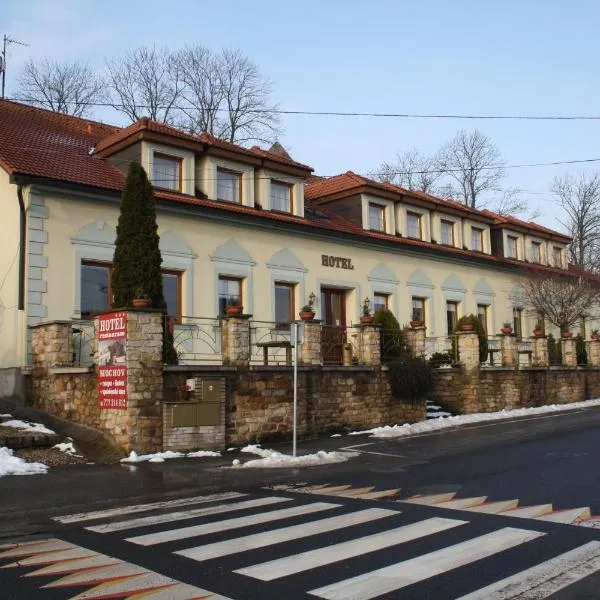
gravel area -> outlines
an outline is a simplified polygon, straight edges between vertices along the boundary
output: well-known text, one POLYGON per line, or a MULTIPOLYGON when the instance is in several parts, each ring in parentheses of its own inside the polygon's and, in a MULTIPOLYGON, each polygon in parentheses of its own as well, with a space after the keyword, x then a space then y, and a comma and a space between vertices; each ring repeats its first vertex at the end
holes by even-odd
POLYGON ((40 462, 50 467, 66 466, 76 464, 84 464, 90 461, 84 457, 79 457, 71 455, 54 448, 29 448, 14 451, 14 453, 28 462, 40 462))

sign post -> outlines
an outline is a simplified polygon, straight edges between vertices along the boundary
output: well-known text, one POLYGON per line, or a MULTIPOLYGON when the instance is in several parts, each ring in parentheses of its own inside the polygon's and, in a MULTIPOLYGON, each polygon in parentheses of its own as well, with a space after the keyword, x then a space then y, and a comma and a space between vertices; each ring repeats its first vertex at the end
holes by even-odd
POLYGON ((291 334, 293 346, 294 348, 293 357, 293 445, 292 454, 295 458, 297 451, 297 378, 298 356, 298 345, 300 341, 299 324, 296 320, 292 324, 291 334))
POLYGON ((98 347, 98 397, 100 409, 112 409, 127 410, 127 365, 126 352, 127 312, 115 312, 100 315, 99 320, 97 337, 98 347))

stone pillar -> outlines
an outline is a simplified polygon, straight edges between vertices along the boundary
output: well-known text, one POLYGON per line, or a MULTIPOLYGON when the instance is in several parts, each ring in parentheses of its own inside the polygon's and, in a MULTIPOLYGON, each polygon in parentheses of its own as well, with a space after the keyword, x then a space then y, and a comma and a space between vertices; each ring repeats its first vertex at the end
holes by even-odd
POLYGON ((162 355, 163 333, 163 313, 158 311, 151 312, 127 310, 126 360, 127 372, 127 451, 133 450, 143 453, 161 451, 162 445, 163 362, 162 355))
POLYGON ((43 366, 47 368, 65 366, 72 364, 73 360, 72 325, 70 321, 54 321, 52 322, 42 323, 31 326, 32 334, 32 360, 33 366, 43 366))
POLYGON ((371 325, 366 325, 361 327, 360 336, 360 342, 359 346, 360 350, 359 362, 361 365, 377 367, 381 365, 381 360, 380 333, 378 328, 371 325))
POLYGON ((321 320, 310 320, 308 321, 303 321, 303 326, 304 332, 303 337, 303 341, 300 345, 300 358, 299 363, 302 365, 311 365, 313 366, 322 364, 321 347, 321 320))
POLYGON ((502 335, 500 338, 501 358, 501 363, 502 367, 516 367, 516 338, 511 334, 506 335, 502 335))
POLYGON ((573 338, 562 338, 562 362, 564 366, 577 366, 576 344, 576 340, 573 338))
POLYGON ((250 333, 249 320, 251 315, 244 315, 242 316, 229 316, 224 318, 222 322, 222 345, 223 363, 229 365, 234 365, 248 368, 250 356, 250 333))
POLYGON ((600 367, 600 339, 593 339, 587 342, 588 365, 596 367, 600 367))
POLYGON ((425 357, 425 349, 426 327, 424 326, 411 328, 406 331, 407 341, 413 357, 425 357))
POLYGON ((539 367, 547 367, 549 363, 547 336, 537 336, 532 338, 532 345, 533 349, 532 360, 532 365, 539 367))
POLYGON ((480 366, 479 353, 479 339, 476 332, 468 331, 462 331, 457 333, 459 356, 460 363, 464 366, 466 373, 478 371, 480 366))

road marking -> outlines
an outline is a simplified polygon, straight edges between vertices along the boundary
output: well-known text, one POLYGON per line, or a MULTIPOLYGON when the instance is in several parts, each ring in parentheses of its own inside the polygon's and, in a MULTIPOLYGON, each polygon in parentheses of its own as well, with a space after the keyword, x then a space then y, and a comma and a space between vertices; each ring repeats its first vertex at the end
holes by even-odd
POLYGON ((367 600, 402 588, 514 547, 544 535, 544 533, 513 528, 505 528, 500 530, 405 561, 310 591, 309 594, 328 600, 367 600))
POLYGON ((459 510, 463 510, 479 506, 483 504, 487 498, 487 496, 479 496, 481 497, 476 497, 455 499, 437 504, 436 503, 436 507, 459 510))
POLYGON ((356 488, 351 487, 343 490, 331 491, 326 488, 319 491, 318 494, 327 495, 341 496, 346 497, 350 497, 362 494, 371 492, 374 488, 374 486, 368 486, 370 487, 356 488))
POLYGON ((204 524, 127 538, 126 541, 145 546, 184 539, 259 524, 292 517, 310 514, 339 507, 339 504, 319 502, 241 517, 204 524))
POLYGON ((518 508, 504 512, 502 516, 516 517, 521 518, 529 518, 534 519, 539 517, 545 514, 551 513, 553 509, 552 504, 543 504, 539 505, 535 505, 518 508))
POLYGON ((581 508, 562 510, 556 511, 550 514, 537 517, 538 520, 560 523, 564 523, 571 524, 577 521, 583 520, 591 516, 591 511, 589 507, 579 507, 581 508))
POLYGON ((490 514, 497 514, 514 509, 518 506, 519 499, 512 499, 512 500, 492 502, 483 504, 478 506, 475 506, 464 509, 473 512, 478 512, 490 514))
POLYGON ((259 533, 243 537, 190 548, 175 552, 175 554, 195 560, 199 562, 210 559, 229 555, 315 535, 322 533, 373 521, 379 519, 400 514, 399 511, 377 508, 371 508, 307 523, 259 533))
POLYGON ((165 508, 170 508, 195 504, 204 503, 242 497, 248 495, 243 493, 231 492, 217 494, 200 496, 170 500, 146 504, 134 505, 90 512, 53 517, 53 520, 66 524, 111 517, 165 508))
POLYGON ((434 505, 452 500, 455 496, 457 492, 448 492, 450 493, 445 493, 429 495, 419 495, 400 501, 403 502, 417 504, 430 505, 434 505))
POLYGON ((371 443, 366 443, 349 446, 344 447, 340 448, 341 451, 348 450, 352 450, 356 452, 377 455, 386 456, 396 458, 404 458, 404 455, 389 453, 380 452, 364 450, 355 450, 358 448, 373 445, 377 443, 382 443, 380 442, 369 442, 371 443))
POLYGON ((599 570, 600 566, 600 542, 593 541, 526 570, 462 597, 458 600, 541 600, 599 570))
POLYGON ((108 533, 147 526, 195 518, 198 517, 219 514, 240 510, 254 508, 284 502, 292 501, 292 498, 280 497, 267 497, 202 508, 159 515, 155 515, 100 525, 86 527, 85 529, 99 533, 108 533))
POLYGON ((264 581, 269 581, 340 561, 369 553, 440 532, 468 523, 467 521, 448 519, 435 517, 388 531, 371 535, 325 547, 239 569, 233 572, 264 581))

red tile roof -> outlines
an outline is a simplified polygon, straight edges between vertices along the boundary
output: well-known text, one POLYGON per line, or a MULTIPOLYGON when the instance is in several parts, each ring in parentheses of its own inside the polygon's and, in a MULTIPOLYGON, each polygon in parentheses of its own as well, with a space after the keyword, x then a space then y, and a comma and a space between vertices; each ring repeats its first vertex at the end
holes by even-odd
POLYGON ((549 235, 562 238, 568 243, 571 239, 571 237, 565 234, 550 229, 531 221, 527 222, 510 215, 501 215, 486 209, 486 210, 481 211, 493 217, 499 225, 505 225, 503 224, 513 225, 519 228, 523 228, 537 232, 542 235, 549 235))

